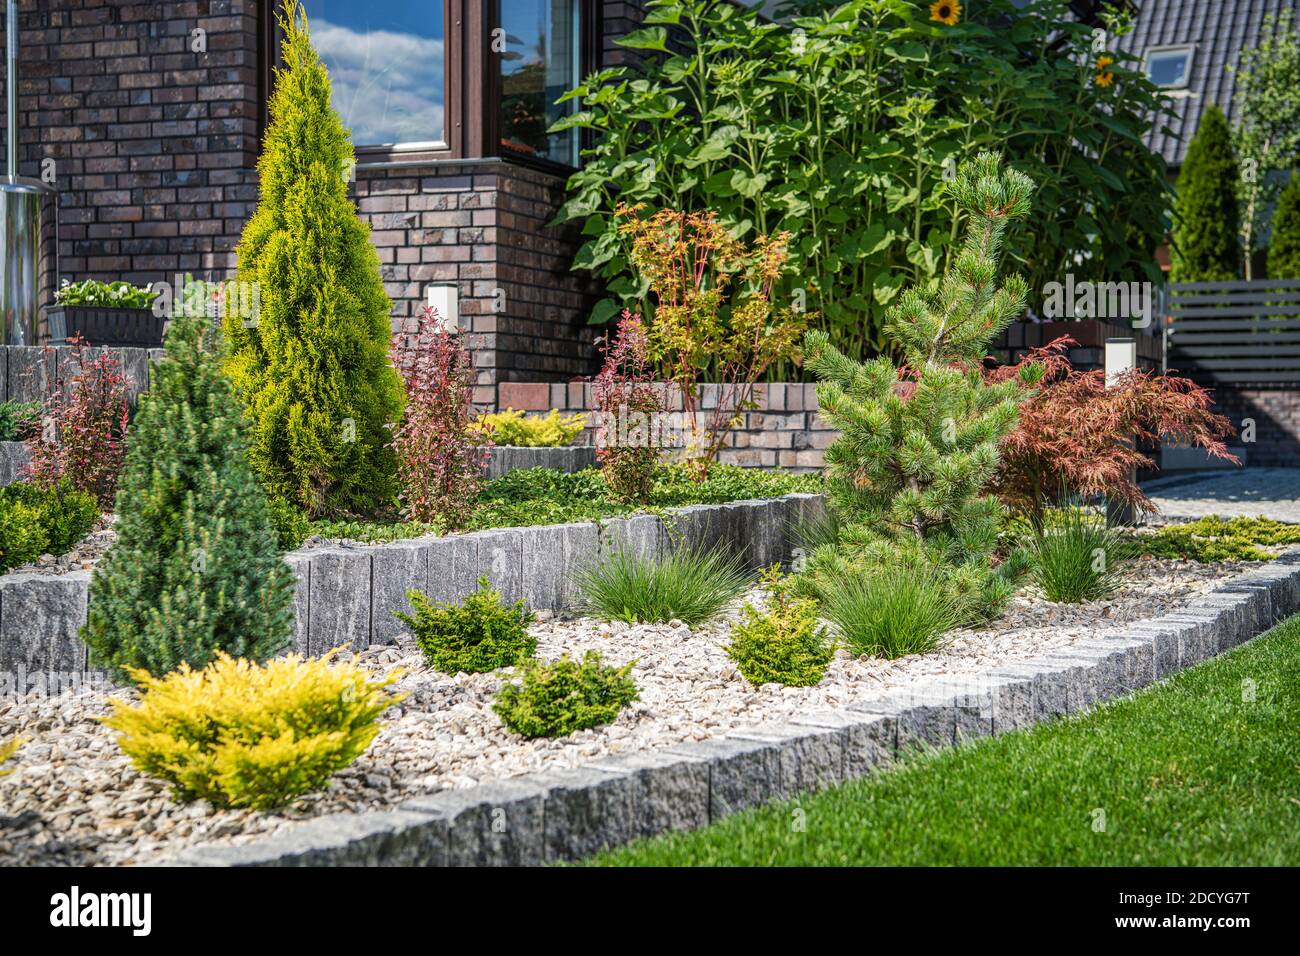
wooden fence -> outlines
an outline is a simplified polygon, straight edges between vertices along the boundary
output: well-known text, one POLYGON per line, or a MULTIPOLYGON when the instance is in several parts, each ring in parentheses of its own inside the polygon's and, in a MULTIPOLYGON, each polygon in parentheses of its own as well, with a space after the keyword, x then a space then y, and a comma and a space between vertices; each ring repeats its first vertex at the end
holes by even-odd
POLYGON ((1168 367, 1207 385, 1300 384, 1300 279, 1217 282, 1174 283, 1170 285, 1166 353, 1168 367))

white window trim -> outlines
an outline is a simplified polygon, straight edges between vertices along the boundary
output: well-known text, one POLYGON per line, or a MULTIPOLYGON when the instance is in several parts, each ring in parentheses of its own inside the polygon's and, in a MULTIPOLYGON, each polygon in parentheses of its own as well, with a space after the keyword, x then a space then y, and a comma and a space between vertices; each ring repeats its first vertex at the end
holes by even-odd
POLYGON ((1162 85, 1160 89, 1174 90, 1185 89, 1189 84, 1193 66, 1195 61, 1196 45, 1188 42, 1188 44, 1175 44, 1151 47, 1146 50, 1143 62, 1143 70, 1150 77, 1150 62, 1153 55, 1174 54, 1185 54, 1187 58, 1183 81, 1177 84, 1167 85, 1162 85))

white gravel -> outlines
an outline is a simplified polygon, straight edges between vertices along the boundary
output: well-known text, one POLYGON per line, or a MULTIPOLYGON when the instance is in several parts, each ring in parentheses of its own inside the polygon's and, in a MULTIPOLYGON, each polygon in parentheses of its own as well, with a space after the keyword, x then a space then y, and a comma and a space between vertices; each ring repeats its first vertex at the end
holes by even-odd
POLYGON ((842 705, 863 697, 940 676, 975 674, 1184 606, 1251 565, 1246 563, 1211 565, 1148 559, 1135 564, 1121 590, 1110 599, 1085 605, 1057 605, 1025 592, 1017 596, 1006 614, 987 629, 957 631, 939 652, 892 661, 853 657, 841 649, 821 684, 812 688, 751 687, 723 651, 735 609, 707 626, 605 624, 589 618, 541 622, 534 627, 541 659, 598 648, 611 664, 633 660, 641 698, 610 725, 557 740, 525 741, 506 730, 489 705, 503 678, 498 674, 444 676, 426 668, 410 640, 364 651, 359 658, 378 673, 399 666, 409 671, 395 686, 409 697, 386 715, 383 729, 368 752, 334 779, 327 791, 305 797, 283 812, 217 811, 203 803, 180 806, 169 799, 167 788, 137 773, 94 717, 107 713, 103 692, 90 690, 48 698, 30 696, 0 700, 0 741, 17 734, 30 738, 0 782, 0 864, 141 864, 195 843, 247 839, 308 815, 395 805, 414 795, 540 770, 572 766, 602 755, 638 751, 720 735, 736 727, 842 705))

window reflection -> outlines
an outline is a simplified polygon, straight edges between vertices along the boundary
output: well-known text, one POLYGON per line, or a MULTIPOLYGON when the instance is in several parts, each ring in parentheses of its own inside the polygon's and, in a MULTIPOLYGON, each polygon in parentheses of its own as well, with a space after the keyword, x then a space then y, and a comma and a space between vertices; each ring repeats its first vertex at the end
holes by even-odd
POLYGON ((351 129, 355 146, 444 142, 444 31, 443 0, 305 0, 312 41, 330 73, 333 105, 351 129))
POLYGON ((501 89, 502 147, 515 152, 577 166, 578 159, 577 129, 555 134, 546 133, 550 125, 576 108, 575 101, 556 106, 556 100, 575 85, 579 78, 580 26, 577 0, 503 0, 498 7, 505 49, 498 53, 501 66, 501 89))

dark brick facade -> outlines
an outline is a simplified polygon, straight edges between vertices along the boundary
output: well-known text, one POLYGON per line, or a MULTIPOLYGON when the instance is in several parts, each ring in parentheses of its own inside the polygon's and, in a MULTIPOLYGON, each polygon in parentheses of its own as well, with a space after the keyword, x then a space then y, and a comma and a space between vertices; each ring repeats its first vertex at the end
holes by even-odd
POLYGON ((1251 466, 1286 467, 1300 467, 1300 394, 1293 386, 1253 387, 1238 386, 1230 388, 1219 387, 1213 390, 1216 400, 1215 411, 1228 417, 1240 437, 1247 426, 1247 420, 1254 421, 1254 442, 1231 440, 1230 445, 1240 444, 1245 450, 1247 464, 1251 466))
MULTIPOLYGON (((236 241, 257 200, 256 163, 266 80, 259 68, 266 2, 229 0, 135 3, 118 0, 24 0, 20 5, 21 174, 39 178, 43 161, 53 159, 57 187, 59 271, 64 278, 126 279, 139 283, 170 279, 179 272, 218 280, 234 273, 236 241), (206 53, 191 50, 192 30, 206 31, 206 53)), ((359 212, 371 224, 396 320, 417 308, 427 283, 457 282, 463 321, 476 354, 484 403, 495 381, 562 380, 593 371, 592 333, 585 320, 595 295, 588 279, 569 270, 578 242, 576 230, 548 227, 563 198, 564 175, 493 158, 426 162, 418 166, 369 165, 362 156, 355 189, 359 212)), ((613 41, 641 22, 641 4, 601 0, 592 6, 602 66, 627 62, 632 56, 613 41)))

